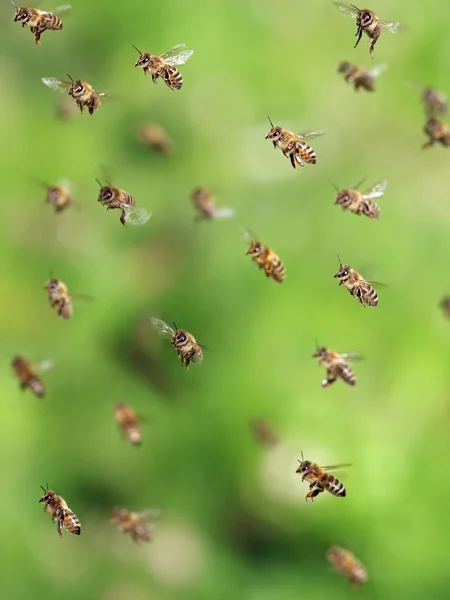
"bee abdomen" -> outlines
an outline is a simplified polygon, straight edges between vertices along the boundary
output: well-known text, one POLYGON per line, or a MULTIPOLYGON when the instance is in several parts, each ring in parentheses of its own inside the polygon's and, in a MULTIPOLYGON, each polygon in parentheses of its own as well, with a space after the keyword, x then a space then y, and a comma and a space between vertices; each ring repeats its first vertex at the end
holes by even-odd
POLYGON ((328 475, 326 481, 321 481, 321 485, 331 493, 336 496, 345 497, 346 495, 346 491, 344 485, 337 479, 333 475, 328 475))
POLYGON ((65 525, 67 530, 72 534, 76 535, 80 535, 81 533, 81 525, 76 515, 72 514, 66 515, 68 514, 66 514, 64 522, 65 525))
POLYGON ((40 397, 44 396, 45 391, 44 386, 42 382, 37 376, 32 376, 27 383, 30 388, 36 395, 40 397))
POLYGON ((173 66, 169 66, 166 70, 166 75, 165 79, 168 86, 175 89, 181 89, 183 81, 181 73, 173 66))
POLYGON ((362 206, 362 211, 367 217, 371 218, 379 219, 380 210, 378 205, 374 202, 369 200, 370 201, 365 201, 362 206))
POLYGON ((297 146, 297 151, 301 160, 301 161, 305 162, 309 164, 316 164, 316 156, 315 152, 312 147, 307 144, 303 142, 299 142, 297 146))
POLYGON ((347 384, 351 385, 355 385, 356 383, 356 376, 352 369, 347 365, 343 365, 345 366, 341 366, 341 377, 347 384))
POLYGON ((367 305, 372 306, 377 306, 378 304, 378 296, 374 288, 372 286, 366 293, 364 297, 364 301, 367 305))

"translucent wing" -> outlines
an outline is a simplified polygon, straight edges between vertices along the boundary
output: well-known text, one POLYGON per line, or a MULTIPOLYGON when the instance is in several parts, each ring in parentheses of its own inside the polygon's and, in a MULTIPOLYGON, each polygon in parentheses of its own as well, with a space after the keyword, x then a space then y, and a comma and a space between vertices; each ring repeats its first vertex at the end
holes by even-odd
POLYGON ((161 55, 161 57, 167 64, 172 65, 181 65, 187 62, 187 61, 193 53, 194 51, 190 49, 186 49, 185 44, 179 44, 161 55))
POLYGON ((377 198, 383 195, 384 192, 387 186, 388 182, 384 180, 375 184, 372 188, 362 195, 366 198, 377 198))
POLYGON ((103 99, 103 100, 111 98, 111 95, 109 93, 101 92, 97 92, 99 97, 103 99))
POLYGON ((395 34, 400 26, 399 22, 394 23, 392 22, 388 22, 380 21, 381 25, 385 29, 390 33, 395 34))
POLYGON ((199 348, 196 353, 191 359, 191 362, 195 363, 199 363, 198 364, 203 362, 203 353, 201 349, 199 348))
POLYGON ((254 241, 255 239, 255 238, 249 231, 244 228, 244 229, 241 230, 241 233, 246 241, 250 242, 250 243, 254 241))
POLYGON ((342 464, 327 466, 323 466, 322 469, 327 471, 330 470, 334 470, 346 467, 352 466, 352 464, 350 463, 344 463, 346 464, 342 464))
POLYGON ((133 207, 134 208, 125 208, 125 223, 132 225, 141 226, 145 224, 151 217, 151 213, 145 209, 133 207))
POLYGON ((218 208, 214 209, 213 213, 213 217, 216 219, 225 219, 232 218, 235 214, 235 213, 234 209, 226 207, 222 207, 224 208, 218 208))
POLYGON ((54 360, 50 358, 48 358, 41 361, 35 365, 36 370, 43 371, 44 371, 48 370, 52 368, 54 364, 54 360))
POLYGON ((387 69, 387 65, 388 64, 385 63, 378 65, 369 70, 368 71, 369 76, 373 77, 373 78, 377 77, 387 69))
POLYGON ((162 511, 161 511, 157 509, 144 509, 144 510, 137 512, 136 515, 139 521, 143 522, 146 521, 151 521, 159 519, 162 515, 162 511))
POLYGON ((303 140, 304 139, 309 139, 323 135, 324 135, 324 132, 320 130, 316 131, 314 131, 296 134, 296 137, 303 140))
POLYGON ((166 337, 171 337, 174 335, 175 331, 168 325, 163 321, 154 317, 151 317, 151 322, 153 326, 158 332, 161 336, 166 337))
POLYGON ((40 80, 48 87, 54 90, 62 92, 67 92, 67 91, 71 85, 71 83, 69 82, 65 82, 58 80, 55 78, 50 78, 44 77, 40 80))
POLYGON ((63 5, 56 8, 53 10, 47 12, 49 12, 55 15, 59 16, 64 14, 68 14, 71 10, 71 5, 66 4, 68 5, 63 5))
POLYGON ((355 19, 359 11, 354 7, 349 6, 334 2, 334 3, 339 10, 355 19))
POLYGON ((345 360, 354 361, 363 360, 364 358, 360 353, 356 352, 349 352, 347 353, 340 353, 340 356, 345 360))

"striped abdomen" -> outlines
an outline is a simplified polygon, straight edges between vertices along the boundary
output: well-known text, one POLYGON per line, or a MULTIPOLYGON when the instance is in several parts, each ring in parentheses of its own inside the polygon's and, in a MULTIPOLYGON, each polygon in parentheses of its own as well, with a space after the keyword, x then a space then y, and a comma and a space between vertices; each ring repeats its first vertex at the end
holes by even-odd
POLYGON ((344 485, 337 479, 329 473, 325 473, 319 480, 319 485, 326 490, 332 494, 336 496, 345 497, 346 495, 346 491, 344 485))
POLYGON ((369 217, 369 218, 373 218, 377 219, 379 218, 380 210, 378 204, 371 199, 365 199, 360 202, 358 206, 358 210, 357 214, 363 214, 369 217))
POLYGON ((77 535, 81 535, 81 525, 79 520, 75 514, 69 509, 64 509, 64 527, 72 534, 77 535))
POLYGON ((335 374, 343 380, 343 381, 352 386, 356 384, 356 375, 350 367, 346 362, 342 361, 342 362, 338 363, 335 369, 335 374))
POLYGON ((269 277, 280 283, 285 279, 286 275, 286 271, 284 266, 282 262, 278 256, 270 252, 268 259, 264 264, 264 269, 267 277, 269 277))
POLYGON ((378 296, 375 290, 368 282, 364 281, 364 282, 356 286, 359 290, 360 300, 363 304, 367 304, 369 306, 378 306, 378 296))
POLYGON ((169 88, 174 89, 181 89, 183 81, 182 76, 178 69, 173 66, 165 64, 164 66, 163 77, 166 84, 169 88))
POLYGON ((37 375, 33 375, 28 378, 28 380, 22 384, 23 387, 27 387, 33 391, 37 397, 43 397, 45 392, 44 384, 37 375))
POLYGON ((136 445, 142 443, 141 433, 136 419, 133 419, 129 419, 124 421, 122 424, 123 429, 128 438, 131 443, 136 445))
POLYGON ((294 153, 296 161, 300 164, 303 162, 310 164, 316 164, 316 154, 314 150, 305 142, 301 141, 297 141, 295 145, 295 149, 294 153))
POLYGON ((38 24, 39 29, 62 30, 63 24, 59 17, 54 14, 50 12, 41 12, 41 17, 39 25, 38 24))

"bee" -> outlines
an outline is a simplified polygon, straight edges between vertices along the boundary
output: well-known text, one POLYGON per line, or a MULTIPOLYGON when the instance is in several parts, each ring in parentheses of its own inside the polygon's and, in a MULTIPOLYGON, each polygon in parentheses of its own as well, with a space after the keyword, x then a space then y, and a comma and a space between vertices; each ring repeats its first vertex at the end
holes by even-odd
POLYGON ((129 533, 134 542, 139 543, 140 541, 149 542, 151 539, 151 530, 145 521, 154 520, 160 516, 160 512, 153 509, 149 509, 139 512, 135 512, 122 508, 116 508, 111 509, 110 517, 110 521, 120 529, 125 534, 129 533))
POLYGON ((429 137, 429 141, 422 145, 423 149, 431 147, 436 143, 440 143, 442 146, 446 147, 450 146, 450 128, 446 124, 434 117, 430 117, 427 121, 424 130, 425 134, 429 137))
POLYGON ((73 80, 71 76, 67 74, 71 82, 66 82, 58 80, 58 79, 45 77, 41 79, 46 86, 52 89, 63 93, 67 92, 75 101, 79 108, 82 114, 84 107, 87 107, 89 114, 93 115, 94 111, 99 109, 101 107, 104 100, 110 97, 109 94, 102 92, 98 92, 87 82, 80 80, 73 80))
POLYGON ((335 546, 331 546, 327 553, 327 559, 337 570, 346 575, 350 583, 355 586, 366 583, 368 580, 367 572, 365 568, 348 549, 335 546))
POLYGON ((346 497, 346 491, 344 485, 337 479, 327 471, 351 465, 345 464, 321 467, 315 463, 303 459, 303 453, 302 452, 302 460, 297 461, 300 463, 295 472, 302 474, 302 481, 306 480, 309 484, 310 490, 306 496, 306 502, 309 497, 313 501, 316 496, 325 490, 338 497, 346 497))
POLYGON ((181 365, 185 365, 188 369, 190 362, 198 364, 203 362, 203 355, 202 348, 205 348, 197 343, 193 335, 185 330, 178 329, 177 324, 173 323, 175 330, 173 329, 163 321, 154 317, 151 317, 151 323, 161 336, 171 338, 171 343, 176 351, 181 361, 181 365))
POLYGON ((265 446, 270 447, 276 445, 279 441, 278 437, 269 423, 263 419, 255 419, 251 421, 250 426, 252 432, 255 438, 265 446))
POLYGON ((443 311, 445 316, 450 317, 450 297, 444 297, 440 304, 440 308, 441 307, 443 311))
POLYGON ((75 203, 73 199, 70 192, 70 184, 65 181, 53 186, 45 184, 43 185, 46 189, 46 202, 50 204, 54 207, 54 212, 57 213, 62 212, 72 204, 75 203))
POLYGON ((162 77, 168 87, 173 90, 182 88, 183 80, 181 74, 174 66, 185 64, 194 51, 186 48, 185 44, 179 44, 166 52, 160 56, 148 53, 143 53, 134 46, 140 56, 134 66, 143 68, 145 74, 150 73, 152 77, 153 82, 157 83, 157 78, 162 77))
POLYGON ((275 150, 278 146, 287 158, 289 158, 294 169, 298 166, 303 167, 305 163, 310 164, 316 164, 316 152, 303 140, 309 139, 323 135, 324 131, 316 131, 298 134, 295 134, 279 126, 274 126, 269 116, 268 117, 271 129, 265 138, 271 140, 275 150))
POLYGON ((44 511, 46 511, 52 516, 52 522, 57 521, 57 530, 60 537, 62 538, 62 531, 65 527, 69 533, 76 535, 81 535, 81 525, 78 518, 68 506, 64 498, 52 490, 47 490, 41 486, 44 492, 44 494, 39 501, 44 503, 44 511))
POLYGON ((409 86, 419 91, 420 91, 420 98, 425 107, 425 111, 428 117, 435 116, 444 116, 447 112, 447 96, 442 92, 433 87, 429 86, 428 87, 417 83, 410 82, 409 86))
POLYGON ((197 220, 202 219, 224 219, 233 217, 235 213, 233 209, 224 207, 219 209, 216 205, 214 197, 209 190, 203 187, 198 187, 193 190, 191 197, 194 204, 200 213, 196 218, 197 220))
POLYGON ((374 47, 380 36, 383 30, 385 30, 394 35, 397 31, 400 23, 386 22, 379 19, 374 12, 367 9, 360 9, 353 5, 349 6, 334 2, 338 9, 346 14, 356 19, 357 30, 356 35, 358 38, 354 47, 355 49, 360 41, 364 31, 371 41, 370 48, 370 54, 373 59, 374 47))
POLYGON ((114 413, 116 422, 131 444, 136 445, 141 444, 142 440, 141 432, 138 418, 134 410, 128 405, 124 403, 118 403, 115 408, 114 413))
POLYGON ((349 385, 354 386, 356 383, 356 375, 348 364, 346 359, 356 357, 349 353, 338 353, 325 347, 319 347, 313 355, 313 358, 318 359, 320 365, 326 369, 326 377, 322 382, 322 387, 328 387, 332 384, 339 378, 349 385))
POLYGON ((387 67, 384 63, 372 69, 366 70, 359 66, 348 62, 342 62, 338 68, 338 73, 341 73, 346 81, 354 84, 354 88, 357 92, 361 87, 367 91, 371 92, 375 90, 375 78, 379 76, 382 72, 386 70, 387 67))
POLYGON ((44 289, 47 291, 52 310, 56 308, 59 316, 65 319, 69 319, 73 314, 73 309, 71 297, 69 295, 67 286, 60 280, 56 278, 52 278, 45 284, 44 289))
POLYGON ((374 288, 354 269, 347 265, 343 265, 338 257, 340 264, 340 268, 334 277, 339 279, 339 285, 343 285, 348 289, 349 293, 357 299, 361 303, 363 307, 368 306, 378 306, 378 296, 374 288))
POLYGON ((143 124, 138 128, 137 136, 140 141, 148 147, 167 156, 171 155, 173 151, 173 145, 171 140, 163 129, 153 124, 143 124))
POLYGON ((347 189, 339 190, 335 187, 338 193, 335 202, 336 205, 341 205, 343 210, 348 210, 357 215, 363 214, 372 219, 379 219, 380 209, 374 199, 382 196, 387 186, 387 181, 382 181, 375 184, 367 191, 363 193, 356 189, 363 183, 364 179, 355 186, 355 189, 347 189))
POLYGON ((20 382, 20 387, 22 390, 29 389, 38 397, 43 397, 45 393, 45 387, 42 380, 37 373, 38 370, 46 370, 52 367, 52 361, 48 360, 44 361, 37 365, 33 365, 24 358, 20 356, 15 356, 12 361, 12 367, 16 375, 20 382))
POLYGON ((109 184, 104 185, 97 179, 100 189, 98 197, 98 202, 102 205, 107 207, 107 210, 120 209, 121 211, 120 222, 124 225, 129 224, 138 226, 143 225, 150 219, 151 215, 148 211, 142 208, 137 208, 135 199, 131 194, 126 191, 113 186, 109 184))
POLYGON ((281 260, 272 250, 255 239, 253 235, 246 230, 243 230, 244 238, 251 243, 249 248, 246 253, 248 255, 258 264, 259 268, 264 270, 267 277, 269 277, 275 281, 281 283, 286 278, 286 270, 281 260))
POLYGON ((22 24, 22 27, 26 26, 30 27, 30 30, 34 35, 35 44, 39 44, 42 33, 47 30, 60 30, 63 28, 63 24, 59 16, 71 10, 71 5, 61 6, 51 12, 42 11, 36 8, 28 7, 19 7, 11 0, 9 1, 16 9, 14 21, 22 24))

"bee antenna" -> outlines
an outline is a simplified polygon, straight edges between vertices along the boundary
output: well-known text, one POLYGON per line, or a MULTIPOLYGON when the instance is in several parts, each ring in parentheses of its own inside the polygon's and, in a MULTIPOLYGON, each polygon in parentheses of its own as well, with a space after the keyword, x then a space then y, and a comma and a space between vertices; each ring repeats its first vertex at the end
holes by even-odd
MULTIPOLYGON (((45 494, 47 491, 42 485, 40 486, 41 488, 44 492, 45 494)), ((48 484, 47 485, 48 487, 48 484)))
POLYGON ((99 180, 97 178, 96 181, 99 185, 101 189, 103 186, 99 180))
POLYGON ((72 77, 67 73, 67 75, 72 82, 74 81, 72 77))
POLYGON ((17 5, 11 0, 9 0, 12 5, 16 8, 17 8, 17 5))
POLYGON ((354 5, 353 4, 349 5, 356 10, 358 11, 362 10, 360 9, 354 5))
POLYGON ((338 192, 340 191, 338 187, 333 182, 329 181, 329 182, 334 189, 338 192))
POLYGON ((301 453, 302 461, 304 461, 304 458, 302 450, 301 453))
POLYGON ((268 115, 268 119, 270 124, 273 129, 274 127, 274 126, 269 116, 268 115))
POLYGON ((175 330, 178 330, 178 328, 175 322, 173 320, 173 324, 175 328, 175 330))
POLYGON ((339 255, 337 255, 338 259, 339 262, 341 267, 342 267, 342 263, 340 258, 339 255))
POLYGON ((142 53, 136 46, 132 45, 132 47, 136 49, 139 54, 142 55, 142 53))

